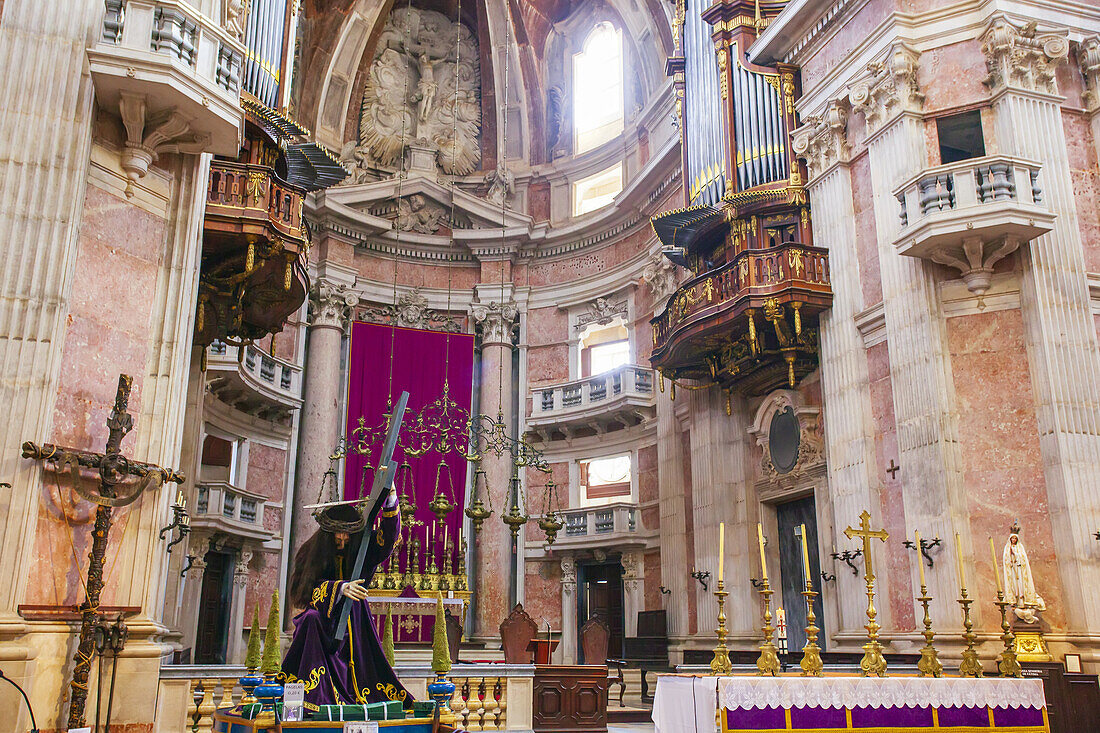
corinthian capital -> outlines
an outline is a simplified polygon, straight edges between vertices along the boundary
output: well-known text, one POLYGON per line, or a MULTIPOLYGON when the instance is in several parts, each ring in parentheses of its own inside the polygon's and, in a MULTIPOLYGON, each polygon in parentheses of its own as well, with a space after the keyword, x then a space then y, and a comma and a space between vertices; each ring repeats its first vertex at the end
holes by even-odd
POLYGON ((986 57, 988 76, 984 83, 994 93, 1006 88, 1012 88, 1058 95, 1056 68, 1068 58, 1069 46, 1065 31, 1058 33, 1054 32, 1038 33, 1034 21, 1023 26, 1017 26, 1000 13, 991 19, 981 38, 981 48, 986 57))
POLYGON ((1094 113, 1100 111, 1100 35, 1095 35, 1081 41, 1078 50, 1078 64, 1085 81, 1084 101, 1087 110, 1094 113))
POLYGON ((806 161, 810 179, 813 180, 837 163, 845 164, 849 162, 850 152, 847 137, 848 110, 838 99, 830 102, 825 114, 807 118, 805 124, 793 132, 792 146, 796 155, 806 161))
POLYGON ((899 41, 892 45, 883 59, 868 64, 866 75, 850 88, 850 97, 853 111, 864 115, 868 134, 874 133, 895 116, 905 112, 920 112, 925 97, 919 90, 917 75, 919 52, 899 41))
POLYGON ((310 291, 310 298, 311 326, 331 327, 343 330, 346 326, 354 308, 359 302, 359 296, 344 286, 336 284, 323 280, 317 280, 310 291))
POLYGON ((511 344, 512 327, 518 312, 517 306, 513 302, 499 303, 494 301, 487 304, 474 304, 470 309, 475 322, 482 327, 483 344, 511 344))

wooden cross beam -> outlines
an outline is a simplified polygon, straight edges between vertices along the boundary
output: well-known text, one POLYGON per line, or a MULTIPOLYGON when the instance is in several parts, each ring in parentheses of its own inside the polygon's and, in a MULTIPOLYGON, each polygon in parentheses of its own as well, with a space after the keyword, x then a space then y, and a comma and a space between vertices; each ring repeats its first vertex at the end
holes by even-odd
POLYGON ((844 530, 844 535, 850 539, 857 536, 862 538, 863 546, 863 556, 865 564, 865 579, 870 582, 874 580, 874 575, 871 554, 871 539, 878 539, 885 542, 889 535, 885 530, 871 530, 870 523, 870 515, 867 510, 863 510, 860 515, 860 528, 856 529, 850 526, 844 530))
POLYGON ((183 483, 184 477, 179 472, 150 464, 131 461, 121 454, 121 441, 133 426, 133 418, 127 411, 132 382, 132 376, 120 375, 113 409, 107 421, 109 435, 104 454, 46 444, 40 445, 28 441, 22 445, 23 458, 52 462, 61 470, 68 469, 72 478, 72 488, 80 495, 97 505, 86 587, 86 598, 81 607, 81 629, 70 686, 72 692, 67 726, 71 729, 84 727, 89 674, 94 650, 94 630, 100 618, 100 598, 103 586, 103 572, 113 508, 127 505, 135 501, 147 489, 169 483, 183 483), (80 467, 98 469, 100 486, 95 492, 81 485, 80 467), (128 491, 121 495, 117 488, 128 482, 128 491))

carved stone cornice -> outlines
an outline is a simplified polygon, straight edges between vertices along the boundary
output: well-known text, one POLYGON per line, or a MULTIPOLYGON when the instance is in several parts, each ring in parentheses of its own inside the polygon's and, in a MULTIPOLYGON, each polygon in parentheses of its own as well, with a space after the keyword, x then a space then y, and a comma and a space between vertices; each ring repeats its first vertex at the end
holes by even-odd
POLYGON ((580 331, 591 325, 607 325, 619 317, 626 318, 628 314, 628 301, 624 299, 618 302, 614 302, 609 298, 600 297, 588 304, 587 311, 577 316, 575 330, 580 331))
POLYGON ((648 287, 659 310, 663 310, 665 302, 676 290, 680 276, 677 266, 662 253, 658 251, 652 255, 645 266, 642 275, 642 279, 648 287))
POLYGON ((891 46, 884 59, 868 63, 867 74, 850 87, 850 97, 853 111, 864 115, 868 135, 878 131, 887 122, 898 114, 906 112, 916 113, 921 111, 925 95, 920 92, 917 79, 919 52, 899 40, 891 46))
POLYGON ((310 309, 310 326, 334 328, 342 330, 346 328, 353 309, 359 302, 359 296, 344 286, 335 284, 324 280, 317 280, 310 291, 309 297, 310 309))
POLYGON ((805 160, 811 182, 836 164, 848 164, 850 160, 850 149, 847 137, 848 108, 839 100, 832 100, 822 116, 812 116, 807 118, 804 125, 795 130, 792 136, 792 148, 797 156, 805 160))
POLYGON ((1068 58, 1069 44, 1065 31, 1038 33, 1034 21, 1023 26, 1018 26, 1010 21, 1004 14, 997 14, 992 18, 980 39, 982 52, 986 57, 988 76, 984 83, 993 93, 1009 88, 1055 95, 1059 94, 1056 78, 1056 68, 1068 58))
POLYGON ((149 114, 146 95, 121 92, 119 99, 120 116, 126 133, 126 139, 121 156, 120 166, 128 177, 127 196, 132 196, 132 185, 147 174, 150 165, 157 160, 159 155, 167 153, 186 154, 198 154, 208 150, 212 138, 209 134, 192 131, 192 122, 174 108, 162 111, 154 115, 149 114))
POLYGON ((493 301, 487 304, 478 303, 471 306, 471 313, 475 322, 482 330, 482 345, 501 344, 512 345, 512 330, 519 310, 514 302, 501 303, 493 301))
POLYGON ((403 294, 394 305, 361 307, 356 318, 361 320, 384 324, 395 324, 401 327, 459 333, 462 327, 454 318, 428 307, 428 300, 420 291, 418 286, 411 291, 403 294))
POLYGON ((1078 63, 1085 82, 1085 91, 1083 95, 1085 106, 1088 112, 1093 113, 1100 112, 1100 35, 1095 35, 1081 41, 1078 47, 1078 63))

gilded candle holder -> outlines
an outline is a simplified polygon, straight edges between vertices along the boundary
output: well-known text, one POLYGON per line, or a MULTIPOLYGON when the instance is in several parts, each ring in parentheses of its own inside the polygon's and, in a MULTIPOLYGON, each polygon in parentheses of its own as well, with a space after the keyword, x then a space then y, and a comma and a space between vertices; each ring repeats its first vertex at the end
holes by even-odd
POLYGON ((724 589, 724 581, 719 577, 715 594, 718 604, 718 627, 716 631, 718 643, 714 650, 714 657, 710 665, 712 673, 716 675, 731 675, 733 670, 726 643, 728 632, 726 628, 726 616, 724 612, 725 599, 728 594, 724 589))
POLYGON ((770 597, 774 593, 767 578, 765 578, 760 592, 764 600, 763 627, 764 641, 759 648, 760 652, 757 662, 758 676, 778 676, 780 669, 780 664, 775 646, 773 642, 774 627, 772 625, 772 615, 770 607, 770 597))
POLYGON ((1005 600, 1003 590, 998 589, 996 604, 1000 609, 1002 633, 1001 638, 1004 644, 1004 648, 998 660, 998 669, 1002 677, 1022 677, 1022 669, 1015 651, 1015 636, 1011 629, 1011 625, 1008 619, 1007 608, 1012 605, 1005 600))
POLYGON ((816 617, 813 610, 814 599, 818 594, 813 589, 812 582, 807 579, 806 588, 802 593, 805 598, 807 609, 807 624, 806 628, 807 640, 803 650, 803 657, 800 664, 803 676, 823 676, 823 663, 820 653, 820 648, 817 643, 819 629, 816 625, 816 617))
POLYGON ((920 659, 918 663, 918 677, 933 677, 938 678, 943 676, 943 667, 938 658, 938 653, 932 643, 935 635, 932 626, 929 607, 932 598, 928 595, 926 585, 921 584, 921 595, 918 599, 922 604, 924 612, 924 629, 922 633, 925 638, 925 644, 920 651, 920 659))
POLYGON ((963 651, 958 674, 962 677, 978 678, 983 677, 984 673, 975 648, 976 635, 973 631, 973 623, 971 619, 970 606, 974 601, 968 598, 966 587, 961 587, 961 597, 958 601, 963 610, 963 624, 964 630, 962 637, 966 642, 966 646, 963 651))

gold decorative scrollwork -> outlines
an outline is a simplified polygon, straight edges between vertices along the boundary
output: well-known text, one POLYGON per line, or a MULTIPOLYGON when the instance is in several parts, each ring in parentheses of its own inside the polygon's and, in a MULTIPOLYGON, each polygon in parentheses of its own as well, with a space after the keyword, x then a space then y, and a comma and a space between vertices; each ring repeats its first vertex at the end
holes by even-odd
POLYGON ((320 682, 320 677, 328 672, 323 665, 309 671, 309 679, 304 681, 304 688, 306 692, 308 692, 316 688, 320 682))
MULTIPOLYGON (((396 686, 391 683, 382 683, 380 682, 376 684, 376 689, 384 695, 391 701, 404 701, 408 694, 403 690, 397 690, 396 686)), ((363 691, 365 694, 366 690, 363 691)))

